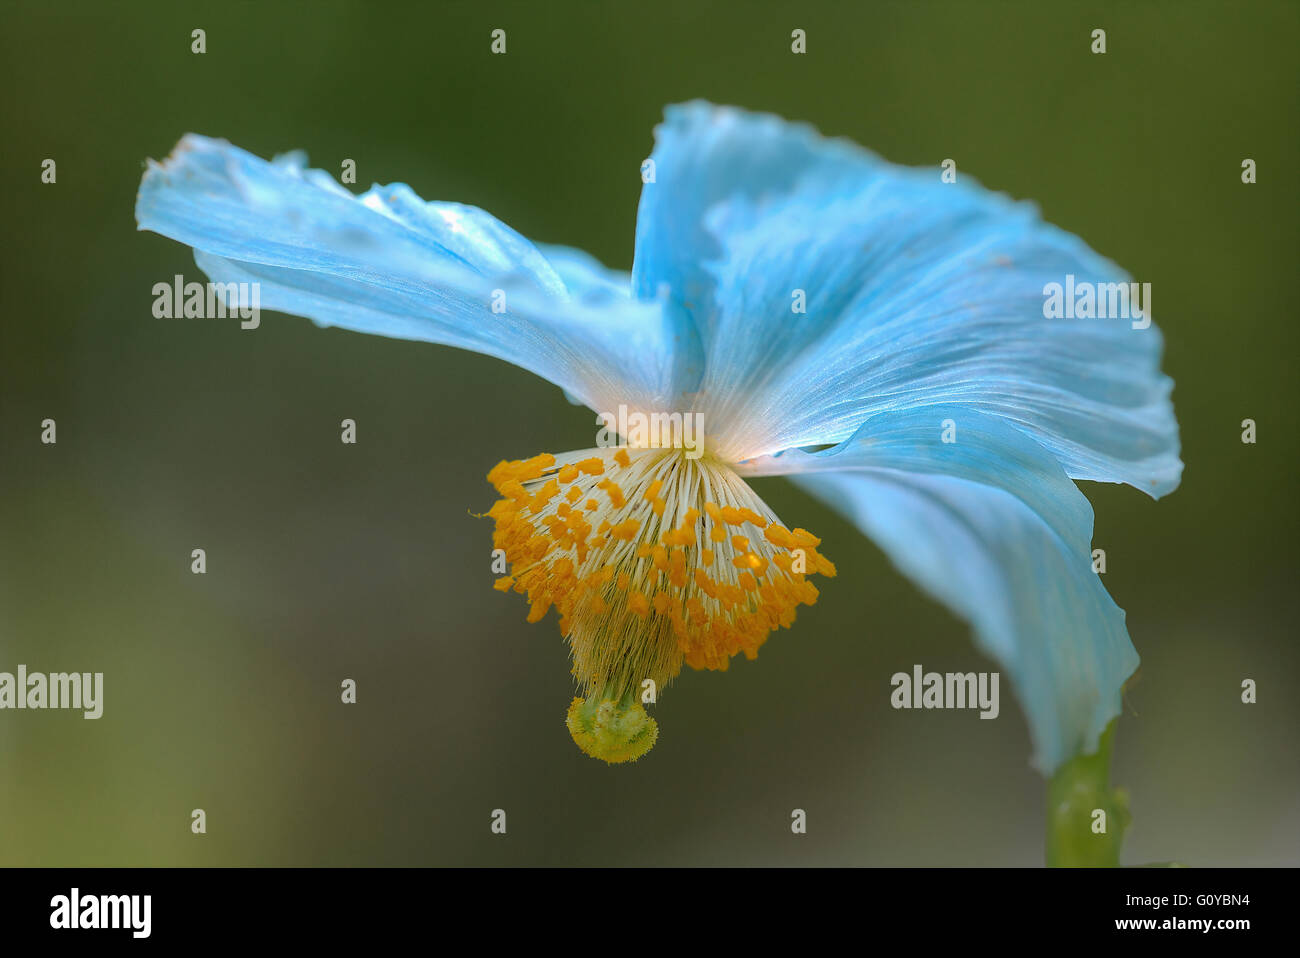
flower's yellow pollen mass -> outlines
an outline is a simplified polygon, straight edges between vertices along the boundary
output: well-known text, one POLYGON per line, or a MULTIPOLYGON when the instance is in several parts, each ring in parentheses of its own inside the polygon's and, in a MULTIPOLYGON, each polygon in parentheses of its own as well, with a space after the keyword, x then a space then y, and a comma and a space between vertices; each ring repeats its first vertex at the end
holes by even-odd
POLYGON ((500 462, 487 476, 502 497, 486 513, 495 521, 493 547, 504 550, 511 572, 493 587, 527 596, 530 622, 539 621, 553 607, 573 654, 573 671, 587 694, 570 708, 567 727, 584 752, 613 763, 633 760, 652 747, 658 730, 638 700, 647 679, 661 691, 685 664, 698 669, 724 670, 738 653, 752 659, 772 630, 793 624, 797 606, 814 604, 819 594, 809 575, 835 576, 835 567, 815 550, 821 541, 803 529, 786 530, 756 494, 725 464, 708 457, 688 459, 679 450, 618 448, 500 462))

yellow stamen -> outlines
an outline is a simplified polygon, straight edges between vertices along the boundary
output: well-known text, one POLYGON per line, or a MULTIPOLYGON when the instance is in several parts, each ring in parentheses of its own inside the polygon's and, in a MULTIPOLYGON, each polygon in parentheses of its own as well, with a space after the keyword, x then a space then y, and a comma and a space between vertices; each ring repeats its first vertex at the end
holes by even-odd
POLYGON ((528 621, 538 621, 554 606, 573 654, 573 671, 586 693, 571 706, 568 727, 583 751, 611 762, 639 758, 653 743, 658 730, 637 699, 647 678, 661 691, 683 667, 724 670, 739 653, 752 659, 771 631, 792 625, 797 607, 815 603, 818 593, 808 576, 835 576, 835 566, 815 550, 822 541, 804 529, 787 530, 739 476, 713 458, 688 459, 677 450, 640 450, 634 459, 625 449, 555 457, 543 454, 524 461, 502 461, 488 475, 502 497, 486 512, 494 521, 493 545, 506 553, 511 573, 493 584, 497 590, 523 593, 529 601, 528 621), (620 469, 618 485, 607 476, 616 465, 620 469))

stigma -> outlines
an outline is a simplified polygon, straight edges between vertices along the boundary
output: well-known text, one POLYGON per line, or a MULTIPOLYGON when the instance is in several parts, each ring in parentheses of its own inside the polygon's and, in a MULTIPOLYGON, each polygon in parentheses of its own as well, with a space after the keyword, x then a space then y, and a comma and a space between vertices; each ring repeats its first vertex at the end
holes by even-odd
POLYGON ((486 513, 494 520, 493 548, 503 550, 510 569, 494 588, 526 596, 529 622, 538 622, 554 609, 572 653, 573 671, 586 696, 574 699, 566 722, 575 741, 585 753, 612 763, 635 760, 649 750, 657 738, 657 724, 643 710, 686 664, 696 669, 725 670, 737 654, 752 660, 772 630, 793 625, 797 606, 814 604, 819 594, 810 575, 835 576, 835 566, 816 550, 822 541, 804 529, 786 529, 751 488, 724 463, 712 457, 689 458, 673 448, 603 448, 499 463, 486 477, 501 496, 486 513))

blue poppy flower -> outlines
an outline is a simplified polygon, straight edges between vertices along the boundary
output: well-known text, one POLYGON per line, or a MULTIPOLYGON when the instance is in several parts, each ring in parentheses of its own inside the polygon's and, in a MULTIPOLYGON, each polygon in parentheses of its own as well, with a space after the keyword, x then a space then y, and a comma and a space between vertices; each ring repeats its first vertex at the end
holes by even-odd
POLYGON ((813 533, 784 526, 744 480, 784 474, 856 523, 921 588, 971 623, 976 643, 1010 674, 1029 723, 1038 768, 1046 772, 1096 745, 1138 660, 1119 610, 1091 568, 1092 510, 1073 479, 1127 483, 1157 497, 1177 487, 1181 471, 1178 436, 1157 328, 1120 318, 1048 318, 1044 292, 1052 283, 1119 284, 1129 277, 1073 236, 1041 221, 1036 209, 974 185, 890 164, 857 146, 769 116, 695 102, 668 108, 644 179, 631 274, 605 268, 580 250, 532 243, 479 208, 420 199, 405 185, 376 186, 358 197, 293 153, 268 163, 225 142, 189 134, 164 164, 150 163, 136 203, 138 225, 188 244, 212 282, 260 284, 260 305, 351 330, 455 346, 498 357, 546 378, 603 417, 605 440, 589 450, 500 462, 488 476, 501 495, 489 512, 511 568, 496 588, 526 594, 534 622, 555 607, 585 693, 569 709, 569 730, 585 752, 612 762, 635 759, 653 745, 658 729, 639 701, 647 679, 661 689, 685 665, 723 670, 736 653, 752 657, 771 630, 792 625, 797 607, 817 600, 812 577, 836 574, 813 533))

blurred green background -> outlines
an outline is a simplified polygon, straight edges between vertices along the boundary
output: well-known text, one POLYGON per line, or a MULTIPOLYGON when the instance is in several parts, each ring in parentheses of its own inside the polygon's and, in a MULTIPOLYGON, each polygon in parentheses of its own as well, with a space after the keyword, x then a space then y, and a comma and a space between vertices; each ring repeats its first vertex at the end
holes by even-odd
POLYGON ((327 171, 355 158, 359 183, 408 181, 422 196, 481 205, 533 239, 584 247, 614 267, 630 267, 639 170, 664 104, 696 97, 779 113, 858 140, 897 162, 934 165, 947 156, 990 187, 1039 201, 1046 215, 1154 286, 1187 461, 1182 489, 1159 504, 1126 487, 1088 485, 1112 591, 1144 661, 1118 730, 1115 780, 1130 787, 1135 819, 1124 859, 1202 864, 1300 864, 1296 451, 1298 5, 1286 3, 587 3, 160 3, 4 3, 0 40, 6 212, 0 300, 0 669, 104 671, 105 715, 0 711, 0 864, 702 864, 1040 864, 1044 781, 1030 769, 1027 728, 1008 694, 996 723, 967 712, 893 712, 888 676, 917 662, 942 671, 990 669, 961 624, 918 592, 857 532, 782 480, 761 480, 758 491, 787 522, 818 531, 841 571, 816 607, 727 674, 685 673, 659 701, 660 744, 636 766, 611 768, 580 755, 563 726, 573 681, 554 619, 528 627, 524 602, 491 591, 489 524, 468 516, 493 500, 483 475, 498 459, 591 446, 593 418, 531 375, 478 355, 330 330, 270 313, 252 333, 229 321, 153 319, 151 286, 178 273, 202 280, 187 248, 134 227, 133 203, 145 157, 162 158, 185 131, 223 136, 262 156, 300 146, 327 171), (508 54, 489 55, 489 32, 507 29, 508 54), (357 446, 338 442, 343 417, 359 422, 357 446), (793 807, 808 810, 809 834, 790 835, 793 807), (57 419, 58 445, 40 445, 39 422, 57 419), (1259 704, 1239 703, 1242 678, 1258 680, 1259 704), (358 705, 338 702, 343 678, 358 680, 358 705), (508 835, 489 833, 491 809, 508 811, 508 835), (807 30, 808 54, 789 53, 792 28, 807 30), (1092 28, 1107 29, 1108 53, 1089 53, 1092 28), (1258 161, 1258 184, 1239 182, 1243 157, 1258 161), (190 809, 207 812, 208 834, 190 834, 190 809), (1240 443, 1242 419, 1258 420, 1258 444, 1240 443), (189 573, 194 547, 207 549, 207 575, 189 573), (45 157, 57 159, 57 185, 39 182, 45 157), (190 30, 202 27, 208 53, 192 55, 190 30))

